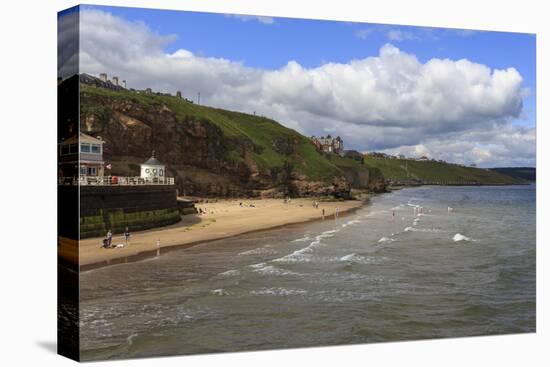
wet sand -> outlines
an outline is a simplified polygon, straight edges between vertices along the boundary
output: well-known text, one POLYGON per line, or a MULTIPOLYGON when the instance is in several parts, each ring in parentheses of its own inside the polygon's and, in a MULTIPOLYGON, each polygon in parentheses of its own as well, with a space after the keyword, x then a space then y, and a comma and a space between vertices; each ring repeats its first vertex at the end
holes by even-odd
MULTIPOLYGON (((114 248, 106 249, 100 248, 103 237, 85 239, 80 242, 79 250, 80 268, 84 270, 105 266, 112 264, 137 260, 144 257, 154 256, 157 251, 157 240, 160 241, 160 251, 170 248, 193 245, 204 242, 235 236, 245 233, 314 220, 322 219, 322 210, 325 209, 325 220, 333 220, 337 207, 340 215, 359 207, 365 202, 356 200, 333 202, 320 202, 318 208, 314 208, 312 199, 293 199, 289 205, 280 199, 263 199, 261 200, 225 200, 214 203, 207 203, 197 204, 197 208, 201 208, 205 213, 198 215, 188 215, 178 224, 153 230, 131 233, 129 245, 122 248, 114 248)), ((60 254, 74 253, 76 242, 60 239, 60 254)), ((113 235, 112 245, 125 244, 124 239, 122 235, 113 235)), ((68 257, 66 261, 71 262, 68 257)))

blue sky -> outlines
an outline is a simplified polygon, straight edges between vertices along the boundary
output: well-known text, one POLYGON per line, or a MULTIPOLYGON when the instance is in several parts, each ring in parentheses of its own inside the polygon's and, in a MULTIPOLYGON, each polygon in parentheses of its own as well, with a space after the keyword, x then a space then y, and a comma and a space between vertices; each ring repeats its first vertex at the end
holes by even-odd
POLYGON ((243 62, 246 66, 268 69, 275 69, 286 65, 289 60, 294 60, 306 67, 316 67, 328 62, 345 62, 378 54, 380 47, 391 40, 387 33, 397 29, 403 33, 402 40, 394 41, 402 50, 416 55, 422 63, 432 58, 465 59, 499 69, 513 67, 518 70, 524 79, 524 84, 530 91, 530 95, 523 101, 528 120, 519 119, 516 123, 528 126, 534 126, 536 119, 535 101, 536 97, 536 36, 532 34, 480 31, 467 31, 450 29, 317 20, 282 18, 272 18, 274 23, 263 23, 252 18, 245 21, 236 17, 230 17, 220 14, 117 7, 100 7, 113 14, 134 21, 143 21, 154 31, 160 34, 176 34, 177 39, 166 47, 167 53, 183 48, 199 55, 224 58, 243 62))
MULTIPOLYGON (((414 55, 423 66, 433 59, 457 61, 463 59, 486 66, 492 71, 513 68, 523 77, 522 89, 528 89, 529 93, 522 92, 523 108, 519 117, 503 114, 500 124, 505 120, 509 128, 535 129, 536 116, 536 73, 535 63, 536 36, 529 34, 479 31, 328 21, 281 18, 231 16, 220 14, 100 6, 83 6, 83 10, 95 9, 115 17, 127 30, 136 27, 136 33, 144 33, 139 25, 146 27, 142 48, 145 56, 151 43, 158 43, 166 55, 182 49, 191 52, 194 58, 202 60, 203 71, 208 58, 231 61, 234 69, 244 68, 241 72, 253 79, 254 69, 268 75, 270 71, 288 71, 290 61, 295 61, 304 74, 330 63, 349 65, 354 60, 380 57, 384 46, 389 44, 404 55, 414 55), (171 36, 169 42, 160 38, 171 36)), ((185 89, 192 97, 200 88, 205 101, 224 107, 251 112, 247 109, 255 108, 304 133, 315 133, 315 130, 332 131, 340 127, 353 148, 364 150, 377 149, 421 154, 418 147, 422 142, 402 139, 394 143, 371 140, 363 144, 355 134, 362 122, 354 120, 344 127, 344 121, 325 122, 316 126, 298 120, 312 118, 298 107, 293 113, 284 113, 274 107, 279 99, 269 93, 270 101, 267 105, 265 96, 244 106, 221 97, 220 91, 212 90, 210 98, 206 89, 213 88, 184 74, 180 68, 176 74, 189 88, 185 89)), ((89 63, 90 73, 99 72, 98 67, 117 69, 111 62, 102 59, 98 52, 93 50, 87 53, 95 61, 89 63)), ((484 136, 476 146, 478 149, 500 151, 496 146, 506 139, 495 142, 484 136)), ((99 38, 93 44, 113 41, 105 35, 112 30, 98 31, 87 31, 90 39, 99 38)), ((398 130, 404 123, 391 120, 386 131, 407 136, 407 130, 398 130)), ((161 77, 152 75, 147 79, 142 75, 134 75, 135 85, 161 77)), ((445 139, 460 141, 461 137, 451 138, 447 132, 456 130, 461 121, 457 120, 445 133, 445 139)), ((486 164, 520 164, 520 162, 487 160, 486 164)), ((474 162, 482 155, 454 158, 474 162)), ((153 87, 170 90, 171 84, 161 82, 153 87)), ((130 76, 133 70, 121 66, 120 72, 130 76)), ((422 129, 424 133, 434 130, 439 121, 434 121, 433 126, 422 129)), ((481 134, 465 127, 463 131, 471 136, 481 134)), ((381 131, 381 126, 371 127, 370 134, 381 131)), ((534 155, 524 163, 534 164, 534 155)), ((440 151, 432 155, 444 156, 440 151)), ((218 82, 223 85, 223 74, 218 82)), ((474 122, 464 121, 465 126, 474 122)), ((508 134, 515 135, 511 129, 508 134)), ((211 75, 205 74, 204 80, 211 75)), ((134 44, 141 44, 139 39, 134 44)))

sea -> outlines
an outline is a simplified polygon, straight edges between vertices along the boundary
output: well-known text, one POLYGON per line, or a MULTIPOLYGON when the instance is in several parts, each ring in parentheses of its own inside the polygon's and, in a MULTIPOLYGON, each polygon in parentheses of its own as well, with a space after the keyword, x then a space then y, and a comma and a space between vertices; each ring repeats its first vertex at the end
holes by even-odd
POLYGON ((455 187, 427 186, 404 189, 373 197, 368 205, 338 218, 263 231, 167 252, 145 260, 86 271, 80 274, 80 343, 82 360, 90 360, 306 347, 536 332, 536 188, 535 184, 523 186, 473 186, 455 187))

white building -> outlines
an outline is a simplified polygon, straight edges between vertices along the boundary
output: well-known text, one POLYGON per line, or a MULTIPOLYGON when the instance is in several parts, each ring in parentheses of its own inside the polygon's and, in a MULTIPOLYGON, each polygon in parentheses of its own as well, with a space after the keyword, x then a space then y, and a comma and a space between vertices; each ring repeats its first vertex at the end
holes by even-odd
POLYGON ((165 178, 165 166, 159 160, 155 158, 155 151, 153 151, 151 157, 145 162, 141 165, 141 178, 165 178))

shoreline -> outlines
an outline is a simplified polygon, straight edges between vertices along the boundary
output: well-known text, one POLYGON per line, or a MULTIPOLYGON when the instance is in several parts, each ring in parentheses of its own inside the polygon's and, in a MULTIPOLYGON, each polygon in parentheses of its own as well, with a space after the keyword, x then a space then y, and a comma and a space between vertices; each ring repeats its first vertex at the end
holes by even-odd
MULTIPOLYGON (((305 224, 310 222, 322 220, 322 209, 325 209, 325 220, 334 220, 336 208, 338 208, 338 217, 347 216, 370 202, 370 195, 367 199, 327 202, 319 202, 319 208, 313 208, 312 199, 307 198, 293 199, 290 204, 283 204, 283 200, 279 199, 221 200, 214 203, 198 204, 207 214, 183 217, 180 223, 166 227, 132 233, 128 247, 105 249, 100 248, 102 237, 90 238, 79 241, 72 241, 60 238, 58 249, 58 263, 63 266, 71 268, 78 268, 83 272, 108 266, 138 261, 164 254, 169 251, 183 249, 198 245, 251 233, 293 225, 305 224), (79 250, 79 263, 77 266, 66 254, 79 250), (156 244, 156 238, 161 239, 161 246, 157 251, 156 244), (67 250, 68 246, 73 247, 73 251, 67 250), (245 207, 239 204, 244 203, 245 207)), ((122 242, 120 235, 113 237, 113 245, 122 242)))

